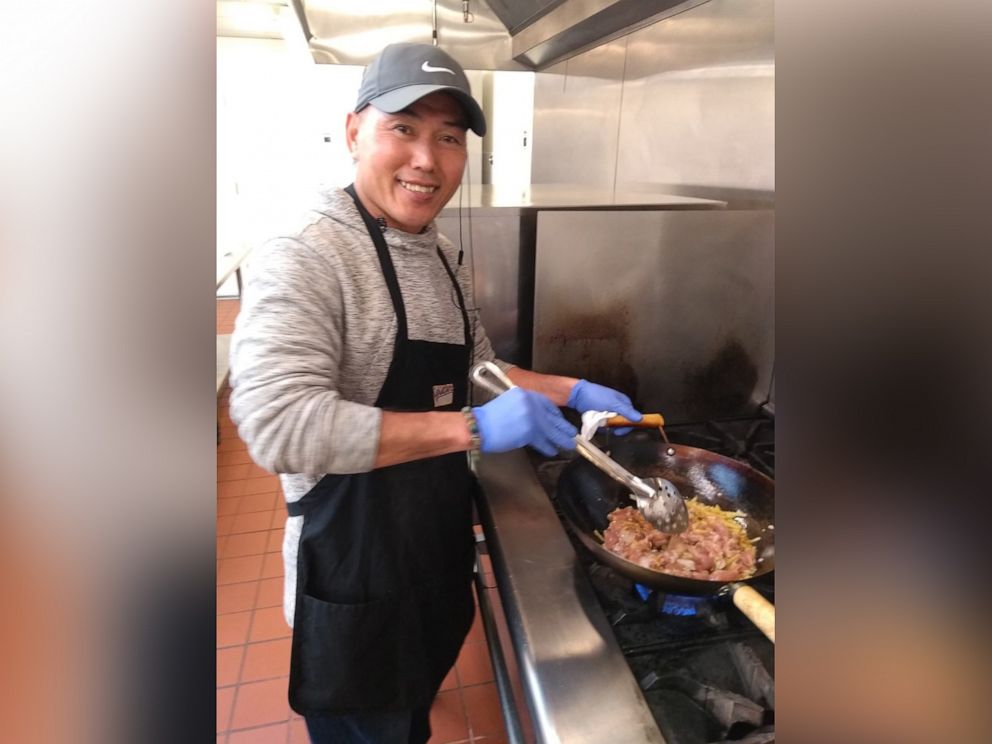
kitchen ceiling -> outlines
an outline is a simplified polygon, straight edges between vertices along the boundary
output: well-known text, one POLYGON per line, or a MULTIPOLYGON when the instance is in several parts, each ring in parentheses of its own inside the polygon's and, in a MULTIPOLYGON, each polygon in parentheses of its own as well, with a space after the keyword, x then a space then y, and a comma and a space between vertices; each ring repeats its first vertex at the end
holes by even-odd
POLYGON ((698 5, 708 0, 487 0, 277 0, 218 0, 218 35, 285 39, 287 19, 293 19, 306 38, 313 58, 318 63, 364 65, 386 44, 404 41, 431 43, 434 39, 468 69, 511 70, 540 70, 627 33, 698 5))
POLYGON ((512 34, 533 22, 557 6, 562 5, 565 0, 487 0, 487 4, 508 30, 512 34))
POLYGON ((217 36, 252 38, 282 39, 286 36, 287 22, 297 24, 296 16, 289 4, 289 0, 217 0, 217 36))

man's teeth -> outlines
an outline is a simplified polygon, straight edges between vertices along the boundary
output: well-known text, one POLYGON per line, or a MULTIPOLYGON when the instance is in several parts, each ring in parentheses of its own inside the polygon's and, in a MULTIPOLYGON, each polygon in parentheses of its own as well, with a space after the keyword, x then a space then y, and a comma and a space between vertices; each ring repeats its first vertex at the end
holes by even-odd
POLYGON ((414 192, 423 193, 432 193, 437 190, 438 187, 434 186, 423 186, 402 181, 399 183, 406 189, 414 192))

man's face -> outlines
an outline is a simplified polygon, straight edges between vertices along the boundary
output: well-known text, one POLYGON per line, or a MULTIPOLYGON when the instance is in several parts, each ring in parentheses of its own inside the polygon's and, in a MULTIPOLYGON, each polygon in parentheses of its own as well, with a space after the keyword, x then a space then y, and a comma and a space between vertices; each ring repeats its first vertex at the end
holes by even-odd
POLYGON ((347 123, 348 144, 357 164, 355 184, 359 197, 372 215, 385 217, 387 226, 415 234, 432 221, 449 200, 460 183, 467 155, 465 114, 457 101, 442 91, 423 97, 403 111, 390 115, 370 105, 357 114, 349 113, 347 123))

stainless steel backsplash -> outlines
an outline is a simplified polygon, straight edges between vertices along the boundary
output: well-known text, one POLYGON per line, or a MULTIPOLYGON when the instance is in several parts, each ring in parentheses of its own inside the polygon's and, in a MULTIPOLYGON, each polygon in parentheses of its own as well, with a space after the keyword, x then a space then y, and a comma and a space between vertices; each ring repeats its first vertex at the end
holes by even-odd
POLYGON ((727 209, 693 212, 541 213, 538 218, 534 283, 533 368, 587 377, 625 390, 644 407, 659 410, 674 422, 752 413, 771 395, 774 360, 774 24, 772 0, 712 0, 553 67, 536 75, 532 180, 536 183, 569 183, 611 191, 671 193, 725 200, 727 209))
POLYGON ((623 390, 644 410, 662 412, 671 424, 754 413, 768 396, 774 359, 774 219, 770 210, 729 210, 657 211, 549 212, 538 214, 533 345, 533 367, 541 371, 578 376, 623 390))
POLYGON ((730 200, 731 206, 770 205, 774 192, 774 8, 772 0, 711 0, 536 74, 532 179, 534 183, 573 183, 614 190, 677 193, 730 200))

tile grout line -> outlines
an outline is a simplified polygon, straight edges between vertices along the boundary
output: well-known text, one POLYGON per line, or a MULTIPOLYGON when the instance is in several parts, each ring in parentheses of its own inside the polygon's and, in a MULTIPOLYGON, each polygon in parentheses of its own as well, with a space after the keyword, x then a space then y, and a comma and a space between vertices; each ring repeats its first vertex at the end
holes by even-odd
MULTIPOLYGON (((242 481, 248 482, 265 478, 269 478, 274 476, 277 474, 268 473, 260 475, 256 474, 247 476, 222 480, 217 480, 218 485, 222 483, 230 483, 242 481)), ((228 465, 222 465, 218 467, 238 467, 241 465, 249 465, 252 463, 238 463, 240 464, 228 465)), ((278 485, 276 490, 259 492, 260 493, 278 493, 278 485)), ((218 497, 221 498, 231 498, 229 497, 218 497)))
MULTIPOLYGON (((264 495, 274 496, 278 495, 280 491, 262 491, 264 492, 247 493, 228 495, 218 495, 216 499, 218 503, 244 497, 245 496, 266 496, 264 495)), ((237 483, 240 481, 225 481, 221 483, 237 483)))
MULTIPOLYGON (((265 682, 269 682, 280 679, 288 679, 288 675, 276 675, 273 676, 245 681, 244 684, 252 684, 265 682)), ((247 645, 257 645, 261 643, 273 642, 280 640, 288 640, 288 636, 283 638, 274 639, 267 641, 257 641, 247 645)), ((218 686, 217 689, 229 689, 232 687, 242 684, 242 680, 238 682, 228 685, 218 686)))
MULTIPOLYGON (((493 734, 484 733, 476 734, 472 725, 471 719, 469 719, 469 732, 474 742, 477 739, 483 739, 487 737, 493 737, 493 734)), ((494 693, 497 694, 497 705, 499 705, 498 694, 494 680, 492 680, 487 682, 469 686, 474 687, 485 685, 492 685, 494 693)), ((502 710, 499 710, 499 719, 500 728, 505 732, 505 724, 502 718, 502 710)))
POLYGON ((466 725, 466 732, 468 733, 470 742, 472 735, 472 723, 468 712, 468 708, 462 693, 463 688, 461 684, 460 675, 456 670, 456 676, 459 682, 459 686, 456 688, 458 691, 458 697, 462 708, 462 712, 466 725))
MULTIPOLYGON (((217 300, 216 311, 217 334, 226 333, 232 314, 236 316, 240 309, 240 301, 236 307, 230 300, 217 300)), ((230 389, 229 384, 225 382, 224 389, 217 400, 217 414, 221 422, 221 433, 223 434, 227 427, 223 426, 223 418, 229 415, 229 405, 230 389)), ((236 683, 232 698, 231 705, 224 727, 218 734, 220 741, 224 744, 229 744, 230 738, 230 726, 232 722, 237 701, 237 692, 238 683, 236 683)), ((250 636, 251 628, 261 583, 261 579, 255 579, 256 588, 252 601, 252 617, 249 622, 248 635, 250 636)), ((246 642, 241 644, 242 654, 237 677, 239 682, 247 654, 247 637, 246 642)), ((234 533, 216 536, 224 538, 224 544, 234 533)), ((218 442, 216 454, 232 451, 228 449, 221 450, 218 442)), ((231 613, 218 613, 218 617, 222 615, 231 613)), ((225 467, 218 463, 215 467, 225 467)), ((248 583, 246 582, 232 582, 236 583, 248 583)), ((223 586, 217 583, 217 587, 223 586)), ((223 648, 232 648, 236 646, 223 648)))
MULTIPOLYGON (((236 586, 240 584, 259 583, 259 584, 263 581, 279 579, 284 579, 284 575, 283 577, 271 577, 232 582, 225 584, 218 584, 217 588, 233 586, 236 586)), ((233 614, 246 611, 247 610, 232 610, 225 612, 218 612, 217 615, 224 615, 233 614)), ((258 599, 257 594, 254 601, 257 603, 258 599)), ((261 608, 254 607, 250 609, 263 609, 261 608)), ((281 602, 280 605, 272 605, 268 607, 277 606, 281 606, 281 602)), ((252 556, 244 556, 248 558, 252 556)))
MULTIPOLYGON (((242 644, 235 644, 228 646, 219 647, 218 650, 225 649, 234 648, 240 645, 245 646, 253 645, 254 646, 266 643, 270 643, 282 640, 291 639, 291 635, 289 636, 283 636, 254 641, 246 641, 242 644)), ((271 677, 264 680, 253 680, 250 682, 262 681, 266 681, 277 677, 271 677)), ((222 687, 226 688, 234 685, 225 685, 222 687)), ((262 609, 273 609, 273 607, 261 608, 262 609)), ((239 668, 239 678, 241 671, 239 668)), ((283 677, 287 675, 279 675, 283 677)))
POLYGON ((292 719, 292 713, 289 718, 279 721, 273 721, 266 723, 235 729, 231 729, 225 734, 229 735, 233 733, 240 733, 259 729, 271 726, 284 725, 288 726, 292 719))
POLYGON ((255 605, 258 600, 258 595, 260 590, 261 578, 255 579, 255 591, 252 600, 252 608, 244 643, 241 644, 242 652, 235 688, 226 728, 229 733, 236 708, 240 683, 247 655, 247 646, 248 642, 251 637, 251 633, 255 618, 255 605))
MULTIPOLYGON (((231 705, 231 709, 229 713, 225 731, 230 732, 233 721, 234 713, 236 709, 241 677, 247 655, 247 640, 250 638, 252 626, 254 621, 254 610, 253 608, 246 634, 246 641, 240 645, 242 649, 241 660, 239 666, 236 684, 234 686, 234 692, 231 705)), ((256 595, 252 602, 257 601, 257 597, 258 587, 256 587, 256 595)))
MULTIPOLYGON (((264 556, 276 553, 281 553, 280 549, 273 551, 265 551, 261 553, 249 553, 241 555, 229 556, 223 558, 219 558, 218 561, 225 560, 234 560, 240 558, 248 558, 255 557, 260 555, 264 556)), ((258 534, 256 533, 235 533, 222 537, 229 538, 237 535, 254 534, 258 534)), ((247 583, 247 581, 243 582, 230 582, 226 584, 219 584, 216 586, 227 586, 239 583, 247 583)), ((277 577, 260 577, 263 578, 279 578, 277 577)))

